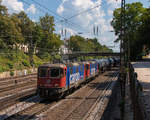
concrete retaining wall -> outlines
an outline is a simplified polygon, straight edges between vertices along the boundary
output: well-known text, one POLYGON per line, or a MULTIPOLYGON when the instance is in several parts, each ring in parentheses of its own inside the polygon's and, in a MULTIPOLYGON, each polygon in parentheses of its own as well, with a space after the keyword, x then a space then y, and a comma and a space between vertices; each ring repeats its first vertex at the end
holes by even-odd
POLYGON ((14 75, 13 76, 21 76, 33 73, 36 73, 37 72, 37 68, 33 68, 31 69, 17 70, 15 71, 9 72, 11 71, 5 72, 0 73, 0 78, 7 78, 12 77, 11 74, 13 72, 14 75))

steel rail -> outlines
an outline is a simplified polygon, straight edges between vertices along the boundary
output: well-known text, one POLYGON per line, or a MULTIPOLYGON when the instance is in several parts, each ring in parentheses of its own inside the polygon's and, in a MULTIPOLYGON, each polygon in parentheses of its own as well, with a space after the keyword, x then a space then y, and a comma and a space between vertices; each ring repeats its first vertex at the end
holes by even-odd
MULTIPOLYGON (((84 105, 84 101, 96 91, 96 89, 97 89, 101 86, 99 85, 94 89, 85 97, 83 99, 75 108, 71 111, 70 112, 65 118, 62 119, 64 120, 68 120, 69 118, 72 119, 70 118, 73 113, 74 115, 74 113, 83 103, 84 105)), ((109 78, 105 81, 110 81, 110 78, 109 78)), ((98 94, 103 92, 101 91, 99 92, 98 93, 98 94)), ((110 83, 105 83, 106 85, 110 83)), ((107 86, 106 87, 107 89, 107 86)))
MULTIPOLYGON (((87 113, 83 119, 84 120, 90 119, 95 120, 97 120, 97 116, 98 118, 98 120, 100 119, 101 118, 97 115, 100 113, 100 109, 101 110, 101 116, 103 111, 102 110, 103 108, 102 107, 104 107, 105 101, 104 101, 106 97, 107 99, 107 90, 111 88, 112 90, 113 85, 112 84, 114 83, 109 83, 106 87, 104 91, 103 91, 101 96, 97 99, 95 103, 91 108, 88 113, 87 113), (98 111, 95 113, 94 114, 95 111, 94 110, 97 106, 102 108, 101 109, 99 107, 98 111)), ((113 82, 113 80, 117 78, 119 73, 120 72, 115 72, 117 73, 113 76, 115 77, 110 80, 113 82)))

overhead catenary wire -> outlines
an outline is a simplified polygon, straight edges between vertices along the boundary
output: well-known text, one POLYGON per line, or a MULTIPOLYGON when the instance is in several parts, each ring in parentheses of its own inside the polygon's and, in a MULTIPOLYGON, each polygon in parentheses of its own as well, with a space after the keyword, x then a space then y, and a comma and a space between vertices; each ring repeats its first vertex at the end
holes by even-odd
MULTIPOLYGON (((104 2, 97 5, 93 7, 86 10, 84 10, 68 18, 66 18, 56 13, 43 5, 38 2, 34 0, 30 0, 32 1, 36 4, 40 6, 41 7, 42 7, 47 10, 51 13, 58 17, 64 19, 62 20, 57 20, 55 23, 55 24, 59 22, 64 22, 64 24, 67 24, 65 23, 70 24, 77 27, 74 27, 79 29, 77 30, 82 29, 84 31, 86 30, 84 29, 79 25, 71 22, 68 20, 79 15, 90 11, 100 6, 101 6, 105 5, 103 4, 107 2, 105 0, 104 2)), ((85 32, 89 34, 91 32, 85 32)), ((68 26, 71 27, 72 29, 72 26, 68 26)))
MULTIPOLYGON (((42 9, 38 7, 38 10, 40 10, 41 12, 43 12, 43 13, 48 13, 42 9)), ((30 6, 30 3, 28 3, 27 1, 22 0, 27 5, 30 6)), ((61 19, 55 17, 58 22, 61 19)), ((71 26, 70 27, 75 28, 77 29, 78 26, 74 27, 71 26)), ((71 23, 67 23, 67 25, 71 23)), ((66 24, 66 23, 65 23, 66 24)), ((79 29, 79 28, 78 29, 79 29)))
MULTIPOLYGON (((76 28, 80 26, 76 25, 66 22, 68 23, 64 23, 67 25, 71 24, 70 25, 72 26, 68 26, 74 29, 77 29, 78 30, 83 28, 76 28), (73 26, 74 26, 74 27, 73 28, 73 26)), ((44 13, 48 13, 42 9, 38 7, 38 10, 44 13)), ((31 4, 26 1, 22 0, 23 2, 24 3, 29 6, 31 6, 29 5, 31 4)), ((55 17, 57 21, 61 20, 57 17, 58 18, 55 17)))
MULTIPOLYGON (((52 14, 58 17, 63 19, 65 22, 65 23, 70 24, 74 26, 76 26, 76 28, 81 29, 84 31, 86 30, 84 29, 80 26, 80 25, 67 20, 66 18, 56 13, 43 5, 38 2, 34 0, 30 0, 32 1, 39 6, 50 12, 52 14)), ((25 0, 21 0, 23 1, 25 0)))
MULTIPOLYGON (((21 0, 27 3, 25 0, 21 0)), ((93 10, 97 6, 93 7, 93 10)), ((42 10, 43 12, 45 13, 45 11, 43 11, 41 8, 40 10, 42 10)), ((92 10, 92 8, 90 8, 89 10, 92 10)), ((65 19, 64 17, 61 16, 61 18, 64 18, 65 19)), ((32 0, 32 1, 35 1, 35 0, 32 0)), ((47 8, 47 10, 50 10, 47 8)), ((29 6, 30 4, 28 4, 29 6)), ((57 14, 54 12, 55 14, 57 14)), ((59 17, 60 17, 60 14, 59 17)), ((58 18, 57 19, 58 20, 58 18)), ((98 5, 97 5, 98 6, 98 5)), ((84 12, 84 11, 83 12, 84 12)), ((86 12, 86 11, 85 12, 86 12)), ((88 11, 87 11, 88 12, 88 11)), ((24 37, 24 36, 23 37, 24 37)), ((27 37, 28 37, 28 36, 27 37)))
MULTIPOLYGON (((71 19, 80 15, 84 13, 90 12, 94 9, 99 7, 100 6, 104 6, 104 4, 107 4, 105 0, 103 3, 100 3, 93 7, 89 8, 85 10, 83 10, 77 13, 72 16, 67 18, 67 20, 71 19)), ((95 31, 94 35, 96 35, 98 36, 98 31, 99 31, 97 27, 97 35, 95 31)), ((63 22, 63 20, 62 20, 58 22, 63 22)))
MULTIPOLYGON (((66 18, 68 20, 78 16, 84 13, 90 12, 90 11, 99 7, 105 4, 103 3, 101 3, 93 7, 87 9, 79 12, 75 14, 70 17, 66 18)), ((105 1, 105 3, 106 3, 106 2, 105 1)))

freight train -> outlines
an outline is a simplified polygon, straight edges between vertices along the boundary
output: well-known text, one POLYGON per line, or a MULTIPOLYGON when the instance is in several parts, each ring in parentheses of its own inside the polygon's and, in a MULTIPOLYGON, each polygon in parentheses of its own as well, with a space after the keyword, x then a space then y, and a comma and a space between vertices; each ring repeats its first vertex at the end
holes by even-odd
POLYGON ((37 88, 37 92, 41 98, 49 98, 53 96, 60 96, 74 88, 78 87, 82 83, 84 83, 90 80, 95 77, 99 74, 105 71, 112 66, 113 66, 120 61, 119 60, 118 58, 109 58, 105 59, 100 59, 75 63, 61 64, 44 64, 38 67, 38 73, 37 88))

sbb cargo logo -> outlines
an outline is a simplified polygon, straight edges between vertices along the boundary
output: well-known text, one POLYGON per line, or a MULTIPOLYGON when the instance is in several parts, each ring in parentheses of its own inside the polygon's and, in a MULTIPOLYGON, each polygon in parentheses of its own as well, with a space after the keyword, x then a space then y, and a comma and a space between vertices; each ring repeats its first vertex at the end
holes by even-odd
POLYGON ((80 76, 79 72, 77 73, 71 74, 70 77, 70 83, 73 83, 79 80, 80 80, 80 76))

